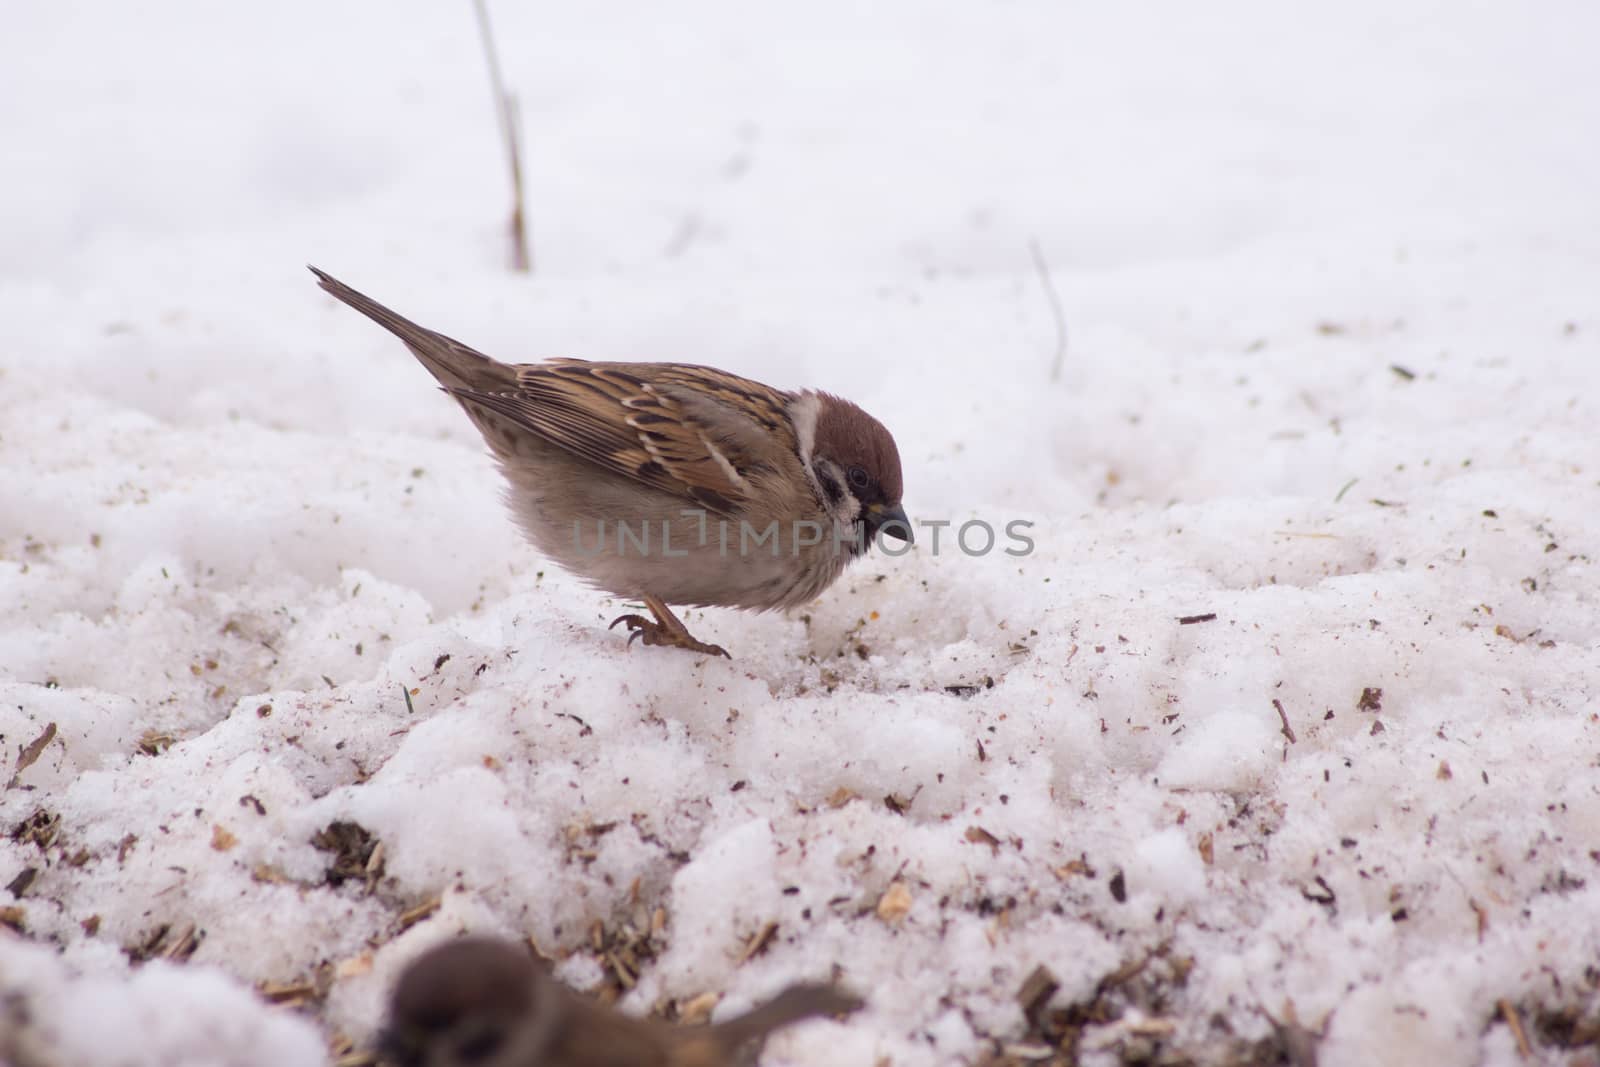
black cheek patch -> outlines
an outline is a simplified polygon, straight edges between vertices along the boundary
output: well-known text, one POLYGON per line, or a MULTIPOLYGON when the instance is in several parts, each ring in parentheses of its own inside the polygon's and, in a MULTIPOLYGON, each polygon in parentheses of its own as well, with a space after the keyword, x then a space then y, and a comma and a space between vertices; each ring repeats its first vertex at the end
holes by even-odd
POLYGON ((820 485, 830 504, 837 505, 841 502, 844 489, 830 471, 820 465, 815 471, 820 485))
POLYGON ((505 1034, 497 1028, 491 1029, 486 1027, 470 1034, 456 1044, 456 1052, 462 1064, 475 1064, 485 1062, 498 1051, 505 1041, 505 1034))

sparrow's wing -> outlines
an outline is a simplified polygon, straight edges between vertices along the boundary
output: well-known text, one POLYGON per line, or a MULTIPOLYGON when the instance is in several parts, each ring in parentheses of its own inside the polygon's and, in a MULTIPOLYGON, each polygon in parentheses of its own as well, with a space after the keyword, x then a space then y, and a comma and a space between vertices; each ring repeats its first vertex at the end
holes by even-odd
POLYGON ((604 1007, 583 996, 569 993, 564 999, 562 1018, 556 1023, 553 1039, 542 1055, 533 1061, 518 1061, 517 1067, 728 1067, 725 1060, 689 1059, 676 1055, 676 1033, 673 1027, 656 1020, 633 1018, 612 1008, 604 1007))
POLYGON ((448 337, 416 324, 314 267, 321 288, 395 333, 469 414, 495 450, 503 449, 506 428, 494 415, 548 443, 607 470, 722 514, 736 514, 760 482, 794 473, 785 466, 797 462, 798 446, 787 411, 795 396, 712 368, 684 364, 606 363, 566 360, 519 366, 502 363, 448 337))
POLYGON ((863 1007, 861 999, 830 986, 794 986, 743 1016, 707 1027, 674 1025, 630 1017, 575 995, 570 998, 570 1013, 546 1056, 537 1062, 555 1067, 740 1067, 754 1063, 761 1043, 776 1030, 811 1017, 847 1015, 863 1007))
POLYGON ((578 360, 557 360, 517 367, 517 387, 507 390, 449 389, 459 399, 500 414, 544 440, 602 468, 722 514, 735 514, 752 493, 752 484, 775 474, 786 456, 796 456, 798 448, 786 409, 793 395, 711 368, 679 364, 595 363, 578 360))
POLYGON ((736 1018, 715 1025, 709 1032, 731 1052, 763 1039, 777 1030, 812 1017, 849 1015, 861 1009, 865 1002, 853 994, 833 986, 819 985, 795 985, 786 989, 769 1001, 736 1018))

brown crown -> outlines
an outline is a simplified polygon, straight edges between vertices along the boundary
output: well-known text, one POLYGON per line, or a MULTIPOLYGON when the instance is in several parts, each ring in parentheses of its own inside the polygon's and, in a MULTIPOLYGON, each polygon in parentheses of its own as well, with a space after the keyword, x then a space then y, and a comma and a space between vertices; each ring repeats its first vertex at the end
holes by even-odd
POLYGON ((861 466, 880 488, 885 503, 894 507, 900 503, 903 487, 900 457, 893 436, 880 422, 848 400, 823 393, 818 413, 814 442, 814 452, 829 458, 844 467, 861 466))

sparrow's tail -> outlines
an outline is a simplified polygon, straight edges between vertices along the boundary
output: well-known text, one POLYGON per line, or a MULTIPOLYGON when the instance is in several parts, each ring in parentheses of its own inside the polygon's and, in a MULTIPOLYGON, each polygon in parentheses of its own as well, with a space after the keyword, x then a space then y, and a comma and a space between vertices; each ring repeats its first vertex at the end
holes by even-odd
POLYGON ((812 1017, 851 1014, 865 1005, 859 997, 832 986, 820 985, 796 985, 788 988, 769 1001, 736 1018, 717 1024, 714 1030, 725 1048, 737 1050, 752 1042, 766 1038, 774 1031, 812 1017))
POLYGON ((449 392, 464 388, 485 391, 496 391, 515 386, 515 373, 508 366, 446 336, 414 323, 313 266, 309 266, 323 290, 370 318, 401 339, 415 356, 449 392))

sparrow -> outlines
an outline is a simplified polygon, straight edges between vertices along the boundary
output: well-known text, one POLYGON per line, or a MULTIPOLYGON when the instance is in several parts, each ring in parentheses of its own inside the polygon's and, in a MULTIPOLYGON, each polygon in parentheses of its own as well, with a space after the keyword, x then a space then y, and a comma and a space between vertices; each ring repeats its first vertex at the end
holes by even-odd
POLYGON ((562 357, 531 364, 505 364, 400 315, 312 266, 321 288, 395 334, 466 413, 482 435, 508 484, 507 501, 521 530, 544 555, 603 591, 643 602, 654 618, 629 613, 614 619, 644 643, 727 657, 724 648, 696 640, 667 605, 724 606, 763 611, 801 605, 817 597, 882 534, 912 543, 912 527, 901 505, 903 471, 894 438, 880 422, 846 399, 815 390, 785 391, 711 367, 681 363, 597 362, 562 357))
POLYGON ((738 1067, 752 1063, 771 1032, 811 1017, 847 1014, 863 1006, 858 998, 827 985, 794 985, 742 1016, 706 1027, 676 1025, 658 1020, 636 1018, 597 1003, 559 984, 516 943, 468 936, 431 948, 404 970, 393 993, 381 1047, 384 1060, 399 1067, 738 1067))

